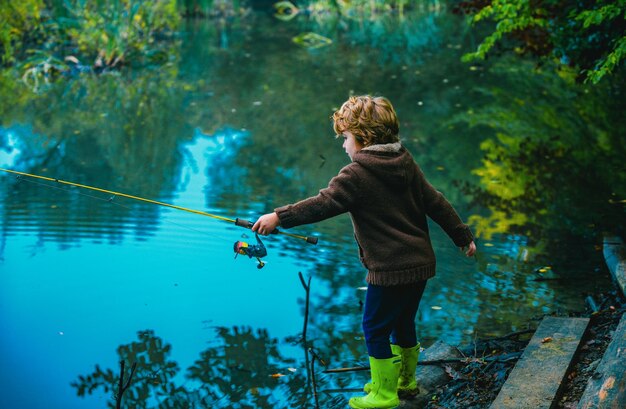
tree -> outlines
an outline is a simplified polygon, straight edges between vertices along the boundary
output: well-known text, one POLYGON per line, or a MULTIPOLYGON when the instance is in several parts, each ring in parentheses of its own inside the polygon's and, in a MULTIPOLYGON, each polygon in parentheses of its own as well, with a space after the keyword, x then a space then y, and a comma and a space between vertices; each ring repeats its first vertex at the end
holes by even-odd
POLYGON ((596 0, 571 1, 567 0, 471 0, 461 2, 457 10, 472 15, 473 24, 489 19, 495 22, 495 30, 480 43, 475 51, 464 56, 464 61, 481 60, 498 49, 536 57, 542 62, 554 60, 577 71, 577 80, 597 83, 604 77, 618 70, 626 54, 626 1, 596 0))
POLYGON ((6 64, 13 62, 15 50, 20 49, 24 40, 29 36, 33 37, 33 32, 41 29, 41 14, 44 9, 44 2, 41 0, 24 0, 20 2, 12 2, 4 1, 0 3, 0 15, 3 17, 0 20, 0 62, 6 64))

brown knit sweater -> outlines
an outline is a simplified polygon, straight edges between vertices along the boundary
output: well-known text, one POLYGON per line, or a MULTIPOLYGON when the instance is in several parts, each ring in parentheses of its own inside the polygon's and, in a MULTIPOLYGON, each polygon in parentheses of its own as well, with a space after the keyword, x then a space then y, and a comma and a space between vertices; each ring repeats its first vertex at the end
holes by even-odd
POLYGON ((427 181, 423 173, 410 154, 400 143, 381 145, 374 145, 363 149, 354 155, 353 162, 342 169, 319 194, 299 202, 275 209, 283 229, 320 221, 347 212, 351 215, 361 262, 368 271, 366 281, 371 284, 387 286, 411 283, 431 278, 435 273, 435 256, 430 239, 426 215, 438 223, 458 247, 467 246, 473 239, 470 229, 462 221, 447 199, 427 181))

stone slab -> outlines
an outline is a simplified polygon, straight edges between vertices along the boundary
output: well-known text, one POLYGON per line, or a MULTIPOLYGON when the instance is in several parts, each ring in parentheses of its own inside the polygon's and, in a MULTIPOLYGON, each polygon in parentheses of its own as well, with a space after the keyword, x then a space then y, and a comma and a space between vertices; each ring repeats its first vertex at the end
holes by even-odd
MULTIPOLYGON (((443 367, 439 365, 426 365, 422 366, 418 366, 416 372, 416 377, 420 391, 418 395, 411 399, 401 401, 397 409, 416 409, 423 408, 429 401, 437 388, 445 384, 450 381, 450 377, 443 367)), ((454 347, 440 340, 438 340, 432 345, 420 354, 420 361, 434 361, 462 357, 459 351, 454 347)), ((460 364, 451 363, 451 367, 457 368, 460 364)))
POLYGON ((623 242, 619 237, 605 237, 603 244, 603 254, 607 265, 622 294, 626 296, 626 247, 623 242))
POLYGON ((578 405, 578 409, 622 409, 626 408, 626 314, 622 316, 611 342, 607 348, 600 363, 596 369, 595 373, 589 381, 578 405))
POLYGON ((495 400, 489 409, 551 409, 556 403, 557 397, 572 360, 589 323, 588 318, 546 317, 542 321, 523 353, 521 358, 513 369, 495 400))

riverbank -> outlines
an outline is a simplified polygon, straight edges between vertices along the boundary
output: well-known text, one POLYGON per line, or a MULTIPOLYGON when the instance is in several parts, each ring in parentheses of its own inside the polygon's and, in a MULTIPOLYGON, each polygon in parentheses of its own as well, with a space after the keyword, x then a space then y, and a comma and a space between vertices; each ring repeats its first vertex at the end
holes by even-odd
MULTIPOLYGON (((473 357, 464 365, 455 369, 450 366, 445 368, 451 379, 447 384, 439 388, 425 407, 429 409, 460 408, 488 408, 495 399, 522 352, 528 343, 535 329, 543 317, 539 317, 528 323, 528 329, 496 338, 479 340, 458 349, 464 356, 473 357)), ((584 311, 563 314, 559 316, 585 317, 590 319, 587 331, 561 390, 560 398, 555 407, 559 409, 572 409, 576 408, 591 377, 595 375, 596 369, 613 338, 614 333, 626 310, 626 298, 616 280, 613 287, 602 293, 588 295, 585 301, 586 307, 584 311)), ((606 260, 610 270, 614 260, 606 260)))

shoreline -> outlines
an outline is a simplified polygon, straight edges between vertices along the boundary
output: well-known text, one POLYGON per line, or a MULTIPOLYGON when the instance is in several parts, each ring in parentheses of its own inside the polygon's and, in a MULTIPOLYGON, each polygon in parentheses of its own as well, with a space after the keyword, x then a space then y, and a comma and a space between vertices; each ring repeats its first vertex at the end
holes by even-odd
MULTIPOLYGON (((611 273, 614 287, 588 297, 598 303, 590 303, 584 298, 581 303, 585 309, 578 313, 572 312, 558 315, 564 316, 589 318, 590 322, 579 348, 572 361, 570 370, 554 403, 555 409, 572 409, 577 407, 590 379, 594 376, 596 370, 614 336, 615 331, 626 310, 626 247, 621 239, 614 237, 605 237, 603 245, 604 262, 611 273)), ((489 408, 494 401, 517 361, 489 363, 476 359, 459 368, 444 367, 451 379, 438 389, 432 400, 424 406, 413 404, 409 401, 402 401, 401 408, 415 408, 439 409, 457 407, 489 408)), ((523 351, 532 337, 532 333, 511 337, 503 337, 478 340, 466 346, 459 346, 458 349, 469 357, 494 357, 523 351)), ((549 314, 545 316, 558 316, 555 314, 549 314)))

